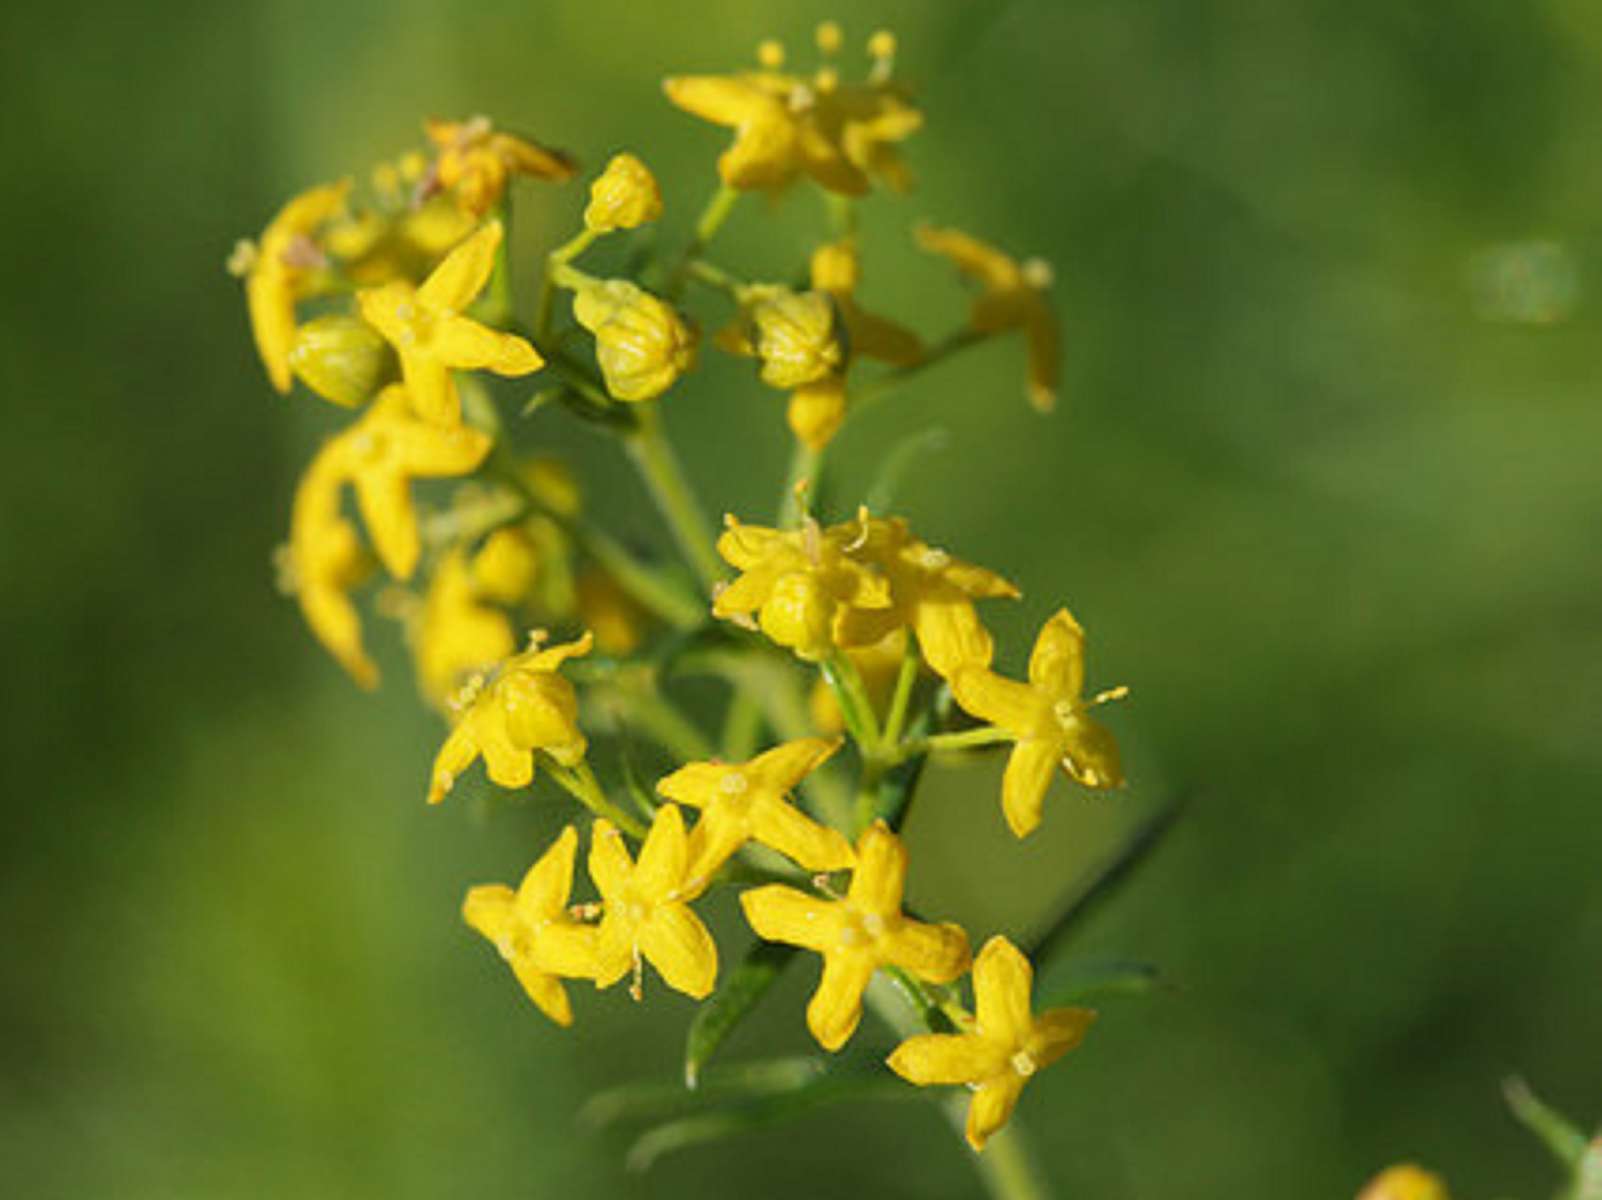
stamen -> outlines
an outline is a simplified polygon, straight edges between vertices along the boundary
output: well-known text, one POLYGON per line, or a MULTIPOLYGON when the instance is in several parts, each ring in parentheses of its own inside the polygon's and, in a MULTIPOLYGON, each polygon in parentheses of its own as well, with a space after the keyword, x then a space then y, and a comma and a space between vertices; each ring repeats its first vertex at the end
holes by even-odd
POLYGON ((643 1002, 643 960, 637 946, 633 951, 633 961, 632 976, 629 991, 631 997, 636 1003, 643 1002))
POLYGON ((251 239, 239 239, 235 243, 225 263, 225 269, 231 277, 242 278, 250 273, 258 261, 259 253, 256 245, 251 239))
POLYGON ((1037 290, 1050 289, 1054 285, 1055 272, 1051 264, 1042 258, 1032 257, 1021 264, 1021 272, 1025 283, 1037 290))
POLYGON ((1038 1068, 1034 1058, 1026 1051, 1018 1051, 1010 1060, 1012 1068, 1017 1075, 1027 1078, 1035 1073, 1038 1068))
POLYGON ((757 52, 758 61, 761 66, 770 70, 777 70, 784 65, 786 54, 783 45, 775 39, 768 39, 763 41, 758 45, 757 52))
POLYGON ((1130 693, 1130 689, 1126 684, 1118 686, 1098 693, 1088 701, 1087 706, 1095 706, 1109 702, 1121 700, 1127 697, 1130 693))
POLYGON ((816 44, 820 52, 826 55, 836 54, 843 43, 843 33, 839 24, 832 20, 825 20, 816 27, 815 34, 816 44))

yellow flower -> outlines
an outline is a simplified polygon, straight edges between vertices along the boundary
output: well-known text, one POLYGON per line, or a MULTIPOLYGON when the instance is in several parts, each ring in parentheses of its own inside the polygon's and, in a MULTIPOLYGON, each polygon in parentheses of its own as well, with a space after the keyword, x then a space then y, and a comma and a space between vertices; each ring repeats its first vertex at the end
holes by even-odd
POLYGON ((888 1059, 892 1069, 916 1085, 966 1084, 973 1089, 966 1126, 966 1138, 977 1152, 1007 1122, 1025 1085, 1037 1071, 1050 1065, 1079 1044, 1096 1015, 1091 1009, 1073 1007, 1048 1010, 1037 1017, 1031 1014, 1032 968, 1027 958, 1004 937, 995 936, 985 944, 973 966, 976 1018, 972 1033, 919 1035, 905 1040, 888 1059))
POLYGON ((727 528, 716 543, 719 554, 742 573, 736 580, 714 593, 713 615, 760 628, 776 644, 790 648, 803 660, 815 661, 827 656, 833 647, 846 645, 841 632, 852 619, 891 610, 890 588, 881 575, 850 558, 844 549, 856 530, 847 525, 824 530, 809 518, 799 530, 785 531, 744 524, 727 515, 727 528))
POLYGON ((537 634, 530 649, 503 662, 496 679, 466 699, 464 713, 439 750, 433 765, 428 803, 440 803, 462 773, 482 754, 489 779, 504 788, 518 789, 533 782, 535 750, 543 751, 563 766, 574 766, 583 759, 589 744, 577 725, 577 698, 571 683, 556 672, 565 659, 589 653, 593 639, 587 634, 578 641, 541 649, 537 634))
POLYGON ((350 184, 346 181, 311 189, 290 200, 270 222, 253 252, 246 254, 245 283, 247 304, 257 349, 274 389, 287 395, 292 385, 289 356, 296 328, 295 305, 313 272, 321 265, 322 252, 312 239, 320 227, 343 208, 350 184))
POLYGON ((599 567, 590 566, 580 573, 575 586, 578 615, 583 624, 594 632, 597 647, 602 653, 624 658, 638 648, 643 639, 643 626, 647 616, 621 587, 610 573, 599 567))
POLYGON ((991 334, 1019 328, 1024 332, 1028 347, 1027 390, 1030 402, 1039 412, 1048 412, 1055 406, 1059 385, 1059 341, 1057 323, 1046 293, 1052 282, 1051 266, 1037 258, 1020 263, 1000 250, 959 231, 923 226, 914 231, 922 248, 948 257, 962 274, 976 281, 980 289, 971 309, 970 326, 976 333, 991 334))
POLYGON ((1010 828, 1020 839, 1033 831, 1040 823, 1044 797, 1059 763, 1071 778, 1089 788, 1115 788, 1124 783, 1117 745, 1110 731, 1088 715, 1087 709, 1128 694, 1126 687, 1109 690, 1086 701, 1081 699, 1084 674, 1084 632, 1066 608, 1060 610, 1044 624, 1030 656, 1027 684, 1004 678, 982 667, 962 667, 950 681, 957 701, 968 713, 999 726, 1016 740, 1003 780, 1003 810, 1010 828))
POLYGON ((717 343, 727 351, 758 358, 760 380, 771 387, 788 390, 827 379, 843 366, 845 355, 836 326, 834 305, 827 294, 816 291, 798 293, 777 284, 754 284, 740 289, 741 321, 720 333, 717 343))
POLYGON ((888 612, 851 612, 843 624, 842 635, 848 644, 865 646, 900 624, 912 627, 924 659, 937 674, 948 679, 962 665, 988 666, 993 656, 993 639, 978 618, 972 601, 984 598, 1015 598, 1020 594, 1014 585, 995 573, 957 559, 913 536, 901 518, 872 518, 863 509, 855 521, 840 527, 854 558, 874 565, 888 578, 894 603, 888 612))
POLYGON ((472 560, 471 569, 472 584, 480 594, 501 604, 514 605, 522 601, 531 593, 539 574, 540 557, 538 548, 529 532, 521 526, 507 526, 492 532, 472 560))
POLYGON ((439 425, 456 425, 460 418, 460 400, 449 369, 487 369, 511 378, 537 371, 545 361, 525 339, 489 328, 460 314, 488 282, 503 233, 501 222, 492 220, 453 250, 418 288, 400 279, 356 293, 361 313, 398 351, 406 385, 420 416, 439 425))
POLYGON ((396 279, 420 279, 428 273, 448 251, 473 232, 478 220, 446 196, 436 196, 392 214, 366 210, 330 227, 324 238, 327 251, 338 260, 344 273, 353 283, 370 288, 396 279))
POLYGON ((488 117, 474 116, 460 123, 431 118, 425 122, 425 132, 439 152, 434 172, 439 186, 454 190, 461 207, 475 216, 482 216, 502 198, 510 175, 519 174, 554 181, 570 180, 577 168, 565 153, 538 145, 530 140, 496 131, 488 117))
POLYGON ((631 229, 657 219, 663 211, 663 201, 657 180, 643 162, 632 153, 620 153, 611 159, 603 172, 591 185, 589 202, 584 213, 585 226, 593 233, 603 233, 619 229, 631 229))
POLYGON ((313 460, 297 486, 292 506, 289 540, 284 558, 284 584, 292 591, 313 634, 362 688, 372 689, 378 682, 378 670, 363 649, 360 615, 347 594, 369 574, 373 563, 364 550, 355 526, 340 514, 340 496, 344 478, 339 452, 330 442, 313 460))
POLYGON ((951 982, 969 968, 970 954, 967 935, 954 924, 931 925, 909 919, 901 911, 907 864, 906 848, 882 820, 863 832, 856 849, 857 863, 847 896, 840 900, 822 900, 785 885, 769 885, 742 893, 742 906, 753 929, 766 940, 798 945, 823 955, 823 976, 807 1010, 807 1026, 824 1049, 837 1051, 851 1036, 860 1021, 862 996, 876 968, 892 964, 934 984, 951 982))
POLYGON ((359 506, 381 561, 396 579, 407 579, 415 568, 421 547, 416 513, 410 495, 410 481, 416 478, 461 476, 475 470, 489 452, 494 441, 489 435, 468 427, 444 428, 416 419, 405 388, 398 384, 385 389, 361 418, 331 443, 343 471, 355 487, 359 506))
POLYGON ((1440 1177, 1414 1164, 1400 1164, 1386 1169, 1368 1183, 1358 1195, 1357 1200, 1449 1200, 1448 1188, 1440 1177))
POLYGON ((295 333, 287 360, 295 375, 313 392, 343 407, 356 408, 367 402, 382 385, 395 378, 395 361, 389 346, 371 326, 353 315, 333 314, 318 317, 301 324, 295 333))
POLYGON ((627 280, 586 281, 574 293, 575 320, 595 336, 598 361, 610 395, 622 401, 639 402, 658 397, 695 364, 697 339, 694 331, 669 304, 627 280))
MULTIPOLYGON (((921 360, 923 347, 917 335, 895 323, 863 309, 853 298, 860 279, 860 264, 854 241, 848 239, 819 246, 811 260, 811 280, 814 290, 831 298, 844 330, 850 358, 861 355, 903 367, 921 360)), ((817 380, 799 386, 791 393, 787 421, 798 440, 812 450, 822 450, 832 439, 845 419, 847 402, 845 372, 850 362, 844 360, 838 369, 817 380)))
POLYGON ((498 609, 483 603, 462 549, 454 546, 435 568, 412 638, 419 690, 438 709, 447 710, 451 699, 468 679, 510 656, 517 647, 510 619, 498 609))
MULTIPOLYGON (((877 38, 871 45, 877 62, 865 84, 843 84, 833 66, 822 67, 811 79, 782 71, 784 51, 777 43, 764 43, 760 50, 761 68, 724 76, 688 76, 665 79, 663 88, 672 103, 691 114, 736 131, 734 141, 719 159, 718 170, 725 184, 736 189, 778 191, 804 173, 832 192, 858 196, 870 191, 869 172, 880 174, 895 187, 904 188, 907 178, 894 146, 921 126, 921 114, 889 79, 893 44, 877 38)), ((839 43, 829 38, 827 52, 839 43)))
POLYGON ((578 844, 577 831, 569 825, 527 873, 516 891, 501 884, 471 887, 464 901, 461 914, 468 925, 492 942, 511 968, 531 1000, 552 1020, 563 1026, 572 1025, 572 1010, 560 978, 594 978, 597 930, 569 920, 566 910, 578 844))
MULTIPOLYGON (((688 842, 679 808, 669 803, 659 809, 635 864, 617 830, 606 819, 594 822, 588 869, 605 905, 598 936, 595 980, 597 988, 606 988, 639 967, 641 957, 652 964, 671 987, 699 1000, 712 992, 717 972, 717 949, 709 933, 685 901, 685 871, 688 864, 688 842)), ((640 996, 636 977, 635 998, 640 996)))
POLYGON ((740 765, 717 762, 690 763, 658 782, 657 790, 668 799, 703 810, 690 838, 686 886, 695 893, 705 888, 714 873, 747 841, 755 841, 785 855, 807 870, 821 872, 841 870, 854 864, 854 854, 848 841, 836 830, 819 825, 787 802, 786 795, 839 748, 841 741, 809 737, 781 744, 740 765))

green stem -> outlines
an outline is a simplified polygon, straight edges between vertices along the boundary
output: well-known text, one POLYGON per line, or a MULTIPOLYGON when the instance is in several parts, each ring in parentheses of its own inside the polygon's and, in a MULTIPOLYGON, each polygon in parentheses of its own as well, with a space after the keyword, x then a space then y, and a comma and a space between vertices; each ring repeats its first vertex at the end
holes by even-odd
POLYGON ((852 392, 848 419, 858 415, 921 373, 967 349, 988 340, 991 335, 964 328, 951 334, 933 347, 915 363, 889 371, 852 392))
POLYGON ((896 761, 902 761, 918 754, 968 749, 1015 740, 1014 733, 995 726, 982 726, 977 728, 954 733, 936 734, 923 738, 907 740, 898 747, 894 757, 896 761))
POLYGON ((496 215, 503 225, 503 235, 497 248, 494 266, 486 299, 486 323, 496 328, 504 328, 512 319, 514 308, 509 247, 512 233, 511 218, 511 207, 504 197, 496 207, 496 215))
POLYGON ((664 290, 669 300, 675 300, 681 295, 689 273, 689 264, 713 241, 732 211, 742 193, 726 184, 721 184, 708 202, 698 219, 691 242, 685 249, 664 290))
POLYGON ((834 650, 818 664, 824 678, 834 693, 848 729, 866 756, 877 757, 881 743, 878 722, 869 696, 854 663, 842 651, 834 650))
POLYGON ((621 830, 638 839, 643 839, 647 831, 644 825, 631 814, 613 803, 605 793, 587 762, 581 761, 576 767, 570 768, 547 758, 545 762, 553 779, 595 815, 608 820, 621 830))
POLYGON ((724 757, 732 762, 741 762, 751 757, 757 747, 763 720, 762 708, 753 697, 743 690, 734 693, 728 707, 720 740, 724 757))
POLYGON ((554 316, 554 301, 560 275, 568 263, 588 248, 598 235, 586 228, 568 242, 550 252, 546 259, 546 268, 542 281, 537 303, 535 324, 536 342, 542 347, 549 343, 554 316))
POLYGON ((913 638, 908 635, 906 642, 883 732, 881 746, 886 753, 893 754, 898 747, 908 714, 911 696, 915 685, 919 667, 919 654, 913 638))
POLYGON ((740 291, 745 285, 738 279, 728 272, 703 259, 697 258, 689 260, 686 268, 691 278, 725 293, 738 300, 740 291))
POLYGON ((640 729, 684 762, 711 760, 717 752, 710 740, 674 703, 657 693, 634 693, 619 699, 624 712, 632 716, 640 729))
POLYGON ((709 591, 722 581, 724 573, 710 533, 710 526, 684 474, 682 466, 664 430, 656 401, 637 404, 638 426, 623 437, 624 444, 684 554, 703 585, 709 591))
MULTIPOLYGON (((974 1155, 975 1166, 988 1193, 996 1200, 1050 1200, 1051 1192, 1042 1172, 1026 1144, 1026 1139, 1015 1118, 990 1137, 983 1152, 974 1155)), ((955 1128, 961 1133, 965 1128, 968 1099, 958 1094, 947 1102, 947 1113, 955 1128)))

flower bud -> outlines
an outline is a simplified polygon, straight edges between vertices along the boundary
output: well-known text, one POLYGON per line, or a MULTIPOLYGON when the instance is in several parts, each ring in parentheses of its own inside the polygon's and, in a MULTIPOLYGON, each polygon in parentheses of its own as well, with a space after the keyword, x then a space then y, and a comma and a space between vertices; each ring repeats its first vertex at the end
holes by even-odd
POLYGON ((1359 1195, 1358 1200, 1449 1200, 1445 1184, 1439 1177, 1413 1164, 1400 1164, 1387 1169, 1373 1179, 1359 1195))
POLYGON ((590 201, 584 212, 584 223, 592 233, 603 233, 618 229, 631 229, 655 220, 661 215, 663 208, 662 196, 656 178, 640 159, 630 153, 621 153, 612 158, 602 174, 593 181, 590 190, 590 201))
POLYGON ((293 373, 313 391, 336 404, 352 408, 361 406, 382 387, 398 377, 393 352, 377 331, 356 316, 330 315, 312 319, 298 327, 288 358, 293 373))
POLYGON ((799 442, 810 450, 821 451, 832 439, 843 422, 846 411, 846 397, 843 379, 836 373, 818 381, 798 388, 792 392, 787 414, 790 427, 799 442))
POLYGON ((774 643, 791 648, 802 659, 816 660, 825 656, 832 646, 832 630, 835 605, 815 575, 807 572, 797 572, 781 576, 759 612, 760 628, 774 643))
POLYGON ((581 286, 574 298, 574 313, 577 321, 595 336, 598 361, 609 393, 618 400, 636 402, 652 399, 667 390, 695 361, 696 335, 671 306, 626 280, 611 280, 581 286))
POLYGON ((796 293, 781 287, 763 287, 747 311, 755 332, 752 348, 761 362, 760 379, 774 388, 792 389, 818 380, 840 368, 844 355, 835 327, 834 307, 828 296, 818 292, 796 293))
POLYGON ((579 576, 575 587, 580 622, 594 634, 596 645, 603 653, 621 657, 629 655, 638 648, 643 638, 642 613, 611 575, 603 570, 591 566, 579 576))

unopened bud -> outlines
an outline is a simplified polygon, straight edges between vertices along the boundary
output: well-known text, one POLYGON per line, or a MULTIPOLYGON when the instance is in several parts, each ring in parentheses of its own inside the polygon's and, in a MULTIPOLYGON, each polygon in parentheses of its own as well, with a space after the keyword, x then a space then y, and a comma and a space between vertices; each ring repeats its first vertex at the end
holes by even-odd
POLYGON ((618 229, 631 229, 657 219, 663 211, 663 202, 659 186, 653 174, 639 158, 630 153, 621 153, 612 158, 603 172, 591 185, 589 203, 584 212, 585 225, 593 233, 602 233, 618 229))
POLYGON ((515 604, 527 597, 538 575, 538 553, 530 537, 520 529, 509 527, 492 532, 473 559, 471 569, 474 586, 486 598, 507 605, 515 604))
POLYGON ((288 358, 292 371, 313 391, 338 405, 355 408, 365 403, 381 388, 398 377, 395 360, 391 349, 377 331, 356 316, 328 315, 310 320, 298 327, 288 358))
POLYGON ((846 411, 846 397, 843 379, 836 374, 796 389, 792 392, 787 413, 788 422, 793 433, 801 444, 814 451, 822 450, 833 438, 843 422, 846 411))
POLYGON ((581 287, 574 296, 575 319, 595 336, 598 361, 609 392, 616 399, 634 403, 651 399, 666 391, 695 362, 696 338, 694 330, 683 321, 673 307, 626 280, 611 280, 581 287))
POLYGON ((1400 1164, 1387 1169, 1370 1181, 1359 1195, 1357 1200, 1450 1200, 1446 1185, 1438 1176, 1414 1164, 1400 1164))
POLYGON ((830 297, 820 292, 797 293, 781 287, 763 287, 747 313, 754 328, 753 349, 761 362, 760 379, 774 388, 791 389, 817 381, 840 368, 844 354, 835 330, 835 313, 830 297))

